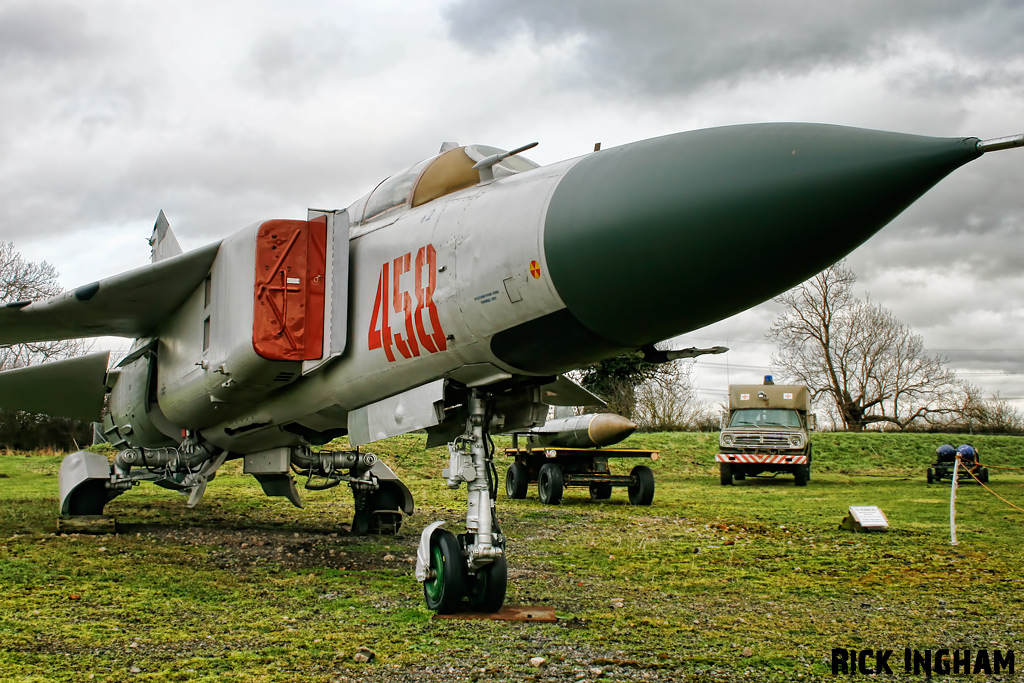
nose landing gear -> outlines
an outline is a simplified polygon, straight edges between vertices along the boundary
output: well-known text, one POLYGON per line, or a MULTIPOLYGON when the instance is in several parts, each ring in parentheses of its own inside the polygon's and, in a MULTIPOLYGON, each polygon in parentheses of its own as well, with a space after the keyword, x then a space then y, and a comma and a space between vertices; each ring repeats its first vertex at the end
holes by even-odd
POLYGON ((473 389, 469 399, 469 416, 465 433, 449 446, 449 467, 443 472, 450 488, 457 488, 464 482, 467 486, 466 534, 456 535, 440 527, 444 522, 436 522, 428 526, 422 534, 418 554, 416 576, 424 585, 424 594, 428 608, 441 613, 452 613, 462 608, 464 599, 468 600, 468 609, 478 612, 497 612, 503 606, 507 590, 507 563, 504 538, 496 517, 497 475, 493 462, 494 446, 490 438, 489 427, 492 407, 483 391, 473 389))

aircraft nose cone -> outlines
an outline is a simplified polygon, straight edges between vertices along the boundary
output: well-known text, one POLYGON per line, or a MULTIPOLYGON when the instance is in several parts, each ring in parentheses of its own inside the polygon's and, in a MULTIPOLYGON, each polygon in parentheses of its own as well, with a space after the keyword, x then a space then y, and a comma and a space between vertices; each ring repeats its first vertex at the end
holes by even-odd
POLYGON ((976 138, 935 138, 816 124, 756 124, 687 132, 611 148, 586 157, 568 171, 553 193, 545 223, 544 246, 547 270, 571 317, 584 328, 576 333, 608 348, 594 353, 598 357, 613 347, 634 348, 687 332, 756 305, 801 282, 848 254, 954 169, 979 156, 976 138))

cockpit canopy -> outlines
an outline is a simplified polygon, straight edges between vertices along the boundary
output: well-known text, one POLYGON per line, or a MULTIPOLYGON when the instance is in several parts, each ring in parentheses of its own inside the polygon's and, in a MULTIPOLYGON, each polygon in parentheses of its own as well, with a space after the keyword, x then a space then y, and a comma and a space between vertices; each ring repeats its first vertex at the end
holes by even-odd
MULTIPOLYGON (((370 194, 358 200, 347 209, 353 225, 371 220, 393 211, 419 206, 450 193, 478 184, 480 180, 479 171, 472 168, 475 164, 485 158, 506 151, 486 145, 469 145, 448 149, 382 181, 370 194)), ((538 168, 539 164, 515 154, 494 165, 495 178, 538 168)))

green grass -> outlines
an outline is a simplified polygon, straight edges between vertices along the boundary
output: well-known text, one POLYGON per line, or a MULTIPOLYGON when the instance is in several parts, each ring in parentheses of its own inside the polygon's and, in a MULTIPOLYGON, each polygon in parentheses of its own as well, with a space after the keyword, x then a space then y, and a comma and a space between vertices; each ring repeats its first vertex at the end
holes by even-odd
MULTIPOLYGON (((816 434, 813 479, 805 489, 793 486, 791 477, 749 479, 732 487, 720 487, 713 460, 718 435, 654 434, 633 436, 624 446, 660 449, 653 506, 630 507, 621 488, 606 502, 592 503, 584 490, 570 489, 562 505, 548 508, 538 503, 534 486, 525 501, 498 501, 503 528, 510 538, 510 604, 554 605, 559 624, 438 621, 425 609, 410 561, 423 526, 439 518, 458 531, 466 492, 447 490, 440 476, 445 450, 423 451, 420 435, 391 439, 373 447, 410 485, 419 508, 398 537, 351 537, 342 526, 352 519, 351 497, 345 489, 304 495, 304 510, 265 496, 235 461, 224 467, 198 510, 185 510, 183 497, 153 486, 141 486, 107 506, 123 529, 118 536, 55 536, 58 456, 0 455, 0 548, 0 681, 239 681, 478 680, 594 680, 590 668, 602 668, 601 680, 835 680, 828 667, 830 648, 1012 648, 1024 660, 1022 512, 1011 509, 974 484, 960 487, 958 510, 960 546, 949 545, 948 486, 925 485, 924 474, 938 444, 965 440, 941 435, 816 434), (879 505, 892 522, 889 533, 856 535, 837 528, 849 505, 879 505), (351 657, 362 644, 378 653, 373 664, 357 665, 351 657), (534 655, 549 660, 541 670, 529 666, 534 655)), ((967 438, 990 464, 1024 467, 1023 440, 1006 437, 967 438)), ((990 486, 1024 508, 1024 473, 995 472, 990 486)), ((628 472, 629 460, 612 464, 628 472)))

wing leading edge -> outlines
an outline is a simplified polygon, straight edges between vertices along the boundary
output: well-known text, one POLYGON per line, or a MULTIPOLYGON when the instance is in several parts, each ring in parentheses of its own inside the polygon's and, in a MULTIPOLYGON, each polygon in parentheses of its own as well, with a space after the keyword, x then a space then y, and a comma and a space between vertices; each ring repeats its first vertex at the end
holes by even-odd
POLYGON ((178 308, 209 273, 220 246, 219 242, 86 285, 49 299, 33 302, 17 302, 0 305, 0 344, 7 344, 101 336, 118 336, 131 338, 152 336, 161 322, 178 308))

